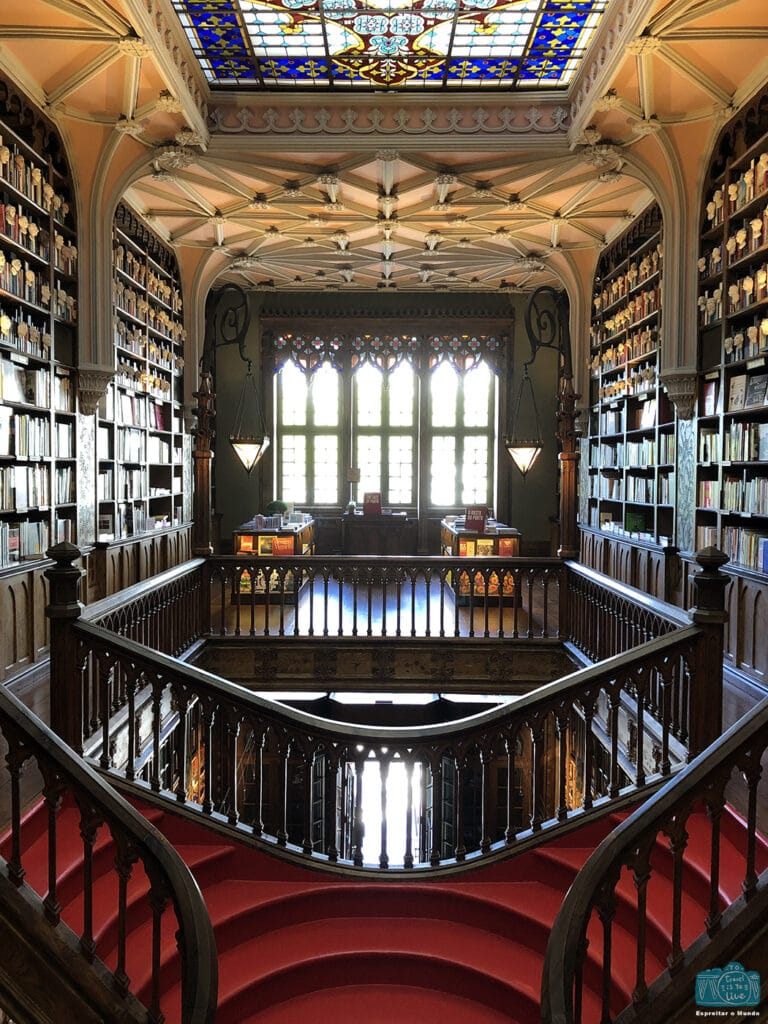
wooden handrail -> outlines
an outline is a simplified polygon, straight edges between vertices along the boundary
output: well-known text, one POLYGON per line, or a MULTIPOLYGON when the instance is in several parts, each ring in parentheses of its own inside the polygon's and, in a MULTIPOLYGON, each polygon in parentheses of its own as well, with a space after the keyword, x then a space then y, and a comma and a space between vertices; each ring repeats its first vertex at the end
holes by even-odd
MULTIPOLYGON (((55 927, 61 915, 56 896, 59 877, 55 871, 57 842, 56 815, 63 799, 69 794, 81 808, 84 859, 91 855, 100 828, 107 827, 113 841, 141 862, 151 885, 147 905, 152 914, 162 915, 164 900, 170 899, 177 922, 177 938, 181 960, 181 1021, 185 1024, 209 1024, 214 1020, 217 997, 217 958, 212 924, 197 883, 172 845, 143 817, 14 696, 0 687, 0 728, 10 746, 7 761, 10 778, 11 828, 6 840, 12 854, 5 864, 9 879, 18 887, 25 883, 24 851, 20 801, 20 778, 25 760, 34 757, 46 783, 44 793, 48 809, 49 888, 40 904, 47 920, 55 927)), ((85 963, 99 955, 99 941, 94 938, 86 908, 79 942, 85 963)), ((148 1008, 151 1020, 160 1020, 159 983, 150 985, 153 1003, 148 1008)), ((115 978, 115 991, 129 990, 127 977, 115 978)), ((93 893, 84 890, 84 908, 91 906, 93 893)), ((153 982, 159 982, 152 957, 153 982)), ((119 877, 120 868, 116 863, 115 872, 119 877)))
MULTIPOLYGON (((591 916, 598 913, 601 904, 611 902, 621 870, 629 867, 639 879, 646 872, 653 874, 641 851, 648 851, 662 834, 669 836, 672 855, 685 853, 687 819, 695 805, 703 805, 711 824, 712 864, 718 863, 720 837, 719 822, 725 803, 725 786, 735 768, 742 772, 747 783, 749 808, 746 824, 743 900, 748 902, 768 876, 768 870, 758 877, 755 868, 755 849, 758 838, 756 819, 756 798, 761 758, 768 747, 768 699, 764 699, 730 729, 714 744, 704 751, 607 836, 593 853, 573 883, 556 918, 547 947, 542 982, 542 1021, 546 1024, 579 1024, 575 1006, 579 1005, 586 951, 584 940, 591 916)), ((716 935, 724 912, 720 907, 722 896, 716 871, 708 880, 710 892, 710 916, 701 920, 702 936, 716 935)), ((660 1019, 658 1004, 652 1008, 649 999, 649 980, 641 976, 636 979, 633 1020, 651 1022, 660 1019)), ((645 917, 637 903, 632 908, 636 920, 624 929, 637 940, 637 963, 644 962, 645 953, 640 936, 645 934, 645 917)), ((669 955, 669 967, 657 985, 665 990, 688 951, 673 945, 669 955)), ((682 867, 674 876, 669 899, 671 921, 684 884, 682 867)), ((611 997, 610 977, 602 986, 607 998, 611 997)), ((692 988, 681 993, 682 1002, 692 997, 692 988)), ((613 1019, 604 1002, 602 1019, 613 1019)), ((599 949, 592 954, 600 961, 599 949)))

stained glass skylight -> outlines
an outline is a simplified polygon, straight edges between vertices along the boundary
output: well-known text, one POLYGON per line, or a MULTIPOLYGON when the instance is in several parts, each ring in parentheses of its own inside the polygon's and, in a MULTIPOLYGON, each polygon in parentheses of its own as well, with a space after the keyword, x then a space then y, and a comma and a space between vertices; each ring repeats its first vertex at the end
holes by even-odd
POLYGON ((172 0, 202 68, 212 86, 251 88, 335 87, 388 89, 392 88, 491 87, 506 89, 555 88, 568 85, 610 0, 172 0))

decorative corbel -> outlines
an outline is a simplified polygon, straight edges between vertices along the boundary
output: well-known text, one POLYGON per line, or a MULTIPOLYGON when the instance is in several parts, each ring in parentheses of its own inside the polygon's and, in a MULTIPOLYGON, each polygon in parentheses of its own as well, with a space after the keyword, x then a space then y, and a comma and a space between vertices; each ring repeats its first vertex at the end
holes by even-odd
POLYGON ((97 410, 100 401, 106 393, 108 386, 112 383, 114 376, 114 371, 95 367, 87 368, 80 367, 77 372, 77 380, 80 411, 86 415, 93 415, 97 410))
POLYGON ((674 404, 679 420, 691 420, 694 415, 697 391, 697 382, 698 376, 695 370, 683 367, 664 371, 660 375, 660 379, 670 399, 674 404))

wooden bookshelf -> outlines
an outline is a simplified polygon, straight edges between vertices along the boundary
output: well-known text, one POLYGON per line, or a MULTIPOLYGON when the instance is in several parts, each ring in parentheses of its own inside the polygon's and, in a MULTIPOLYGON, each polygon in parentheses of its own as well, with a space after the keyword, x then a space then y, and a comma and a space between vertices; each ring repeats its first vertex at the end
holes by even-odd
POLYGON ((634 221, 631 227, 601 255, 594 289, 590 344, 590 424, 586 443, 587 480, 586 521, 581 526, 620 538, 665 548, 674 544, 676 433, 674 409, 660 382, 659 338, 661 329, 663 252, 661 213, 654 205, 634 221))
POLYGON ((768 573, 768 123, 742 114, 724 131, 723 142, 712 165, 701 211, 701 247, 698 261, 699 387, 697 432, 696 547, 719 546, 735 566, 762 574, 768 573))
POLYGON ((19 569, 27 562, 43 558, 47 549, 59 540, 77 541, 77 474, 75 368, 77 357, 77 287, 78 250, 72 185, 61 142, 52 126, 16 89, 0 79, 0 569, 19 569))
POLYGON ((189 519, 190 496, 185 494, 183 402, 184 328, 178 269, 173 252, 159 240, 129 207, 121 203, 116 213, 113 231, 113 274, 115 377, 100 405, 97 426, 97 541, 108 542, 154 533, 158 529, 179 527, 189 519))

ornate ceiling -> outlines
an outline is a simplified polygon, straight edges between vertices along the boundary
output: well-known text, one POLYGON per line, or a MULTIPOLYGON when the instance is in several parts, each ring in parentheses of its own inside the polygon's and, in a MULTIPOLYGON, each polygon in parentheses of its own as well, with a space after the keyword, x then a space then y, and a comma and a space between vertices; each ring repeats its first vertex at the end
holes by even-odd
POLYGON ((611 0, 584 64, 567 91, 460 90, 440 95, 406 90, 350 92, 349 88, 290 92, 211 91, 169 0, 3 0, 0 30, 0 64, 63 126, 81 184, 95 193, 120 174, 129 182, 125 196, 178 248, 181 258, 205 281, 227 277, 243 284, 287 290, 517 290, 591 276, 598 249, 651 201, 653 183, 666 184, 701 157, 702 126, 716 126, 768 76, 768 5, 748 0, 611 0))

